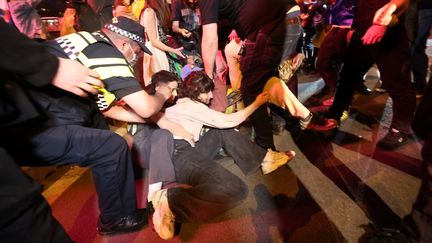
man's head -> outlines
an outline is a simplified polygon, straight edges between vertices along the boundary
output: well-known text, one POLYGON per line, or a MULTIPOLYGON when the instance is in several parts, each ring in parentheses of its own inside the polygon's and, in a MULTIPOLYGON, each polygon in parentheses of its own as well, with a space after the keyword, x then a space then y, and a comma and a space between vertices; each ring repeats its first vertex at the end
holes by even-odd
POLYGON ((180 81, 179 77, 175 74, 165 70, 163 70, 153 74, 150 85, 148 86, 147 90, 149 94, 153 94, 157 92, 160 87, 165 86, 169 88, 170 88, 172 96, 166 101, 173 103, 175 99, 177 96, 177 92, 178 84, 180 81))
POLYGON ((106 24, 102 30, 107 35, 117 48, 125 57, 128 62, 133 66, 137 60, 139 56, 143 54, 143 51, 151 55, 151 52, 146 48, 144 38, 144 27, 137 22, 129 18, 123 16, 119 16, 112 19, 110 23, 106 24))
POLYGON ((194 71, 186 77, 184 81, 183 81, 179 90, 179 97, 187 97, 191 99, 208 105, 213 97, 212 92, 214 89, 214 83, 207 74, 203 71, 194 71))

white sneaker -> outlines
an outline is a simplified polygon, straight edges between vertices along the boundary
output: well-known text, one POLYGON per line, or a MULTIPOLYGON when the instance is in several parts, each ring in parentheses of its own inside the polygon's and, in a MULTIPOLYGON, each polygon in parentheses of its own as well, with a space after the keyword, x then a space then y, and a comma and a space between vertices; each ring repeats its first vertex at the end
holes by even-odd
POLYGON ((280 167, 286 164, 295 157, 295 152, 293 151, 281 152, 277 152, 273 151, 269 148, 261 164, 261 168, 264 175, 270 173, 274 171, 280 167))
POLYGON ((154 229, 161 239, 166 240, 172 239, 174 237, 175 229, 174 225, 175 221, 175 217, 171 211, 169 207, 167 195, 167 189, 163 189, 155 192, 153 197, 152 202, 154 210, 153 217, 152 216, 153 221, 154 229))

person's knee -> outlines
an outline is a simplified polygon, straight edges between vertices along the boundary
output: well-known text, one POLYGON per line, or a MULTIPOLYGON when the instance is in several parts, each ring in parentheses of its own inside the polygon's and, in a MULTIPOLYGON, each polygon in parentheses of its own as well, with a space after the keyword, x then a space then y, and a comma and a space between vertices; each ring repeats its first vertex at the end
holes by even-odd
POLYGON ((237 199, 240 201, 242 201, 246 199, 248 195, 249 189, 248 191, 248 186, 243 182, 241 183, 239 183, 235 186, 237 187, 236 190, 237 199))
POLYGON ((151 143, 152 145, 163 146, 173 146, 174 142, 173 141, 173 137, 172 133, 165 129, 158 129, 154 131, 151 136, 151 143))
POLYGON ((104 150, 108 153, 118 152, 123 153, 129 150, 129 147, 127 142, 124 138, 117 134, 113 132, 112 133, 108 135, 105 139, 101 139, 101 141, 104 141, 104 146, 101 148, 104 150))
POLYGON ((247 198, 249 190, 247 185, 241 180, 238 177, 237 180, 233 183, 227 183, 228 186, 229 184, 230 195, 232 195, 233 202, 234 201, 239 202, 244 200, 247 198))

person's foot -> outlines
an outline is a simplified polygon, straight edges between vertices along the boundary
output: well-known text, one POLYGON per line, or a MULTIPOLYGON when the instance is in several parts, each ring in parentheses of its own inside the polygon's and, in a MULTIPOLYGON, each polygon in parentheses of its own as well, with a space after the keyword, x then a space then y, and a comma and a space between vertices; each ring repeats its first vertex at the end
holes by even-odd
POLYGON ((153 218, 152 216, 153 221, 154 229, 161 239, 166 240, 172 239, 174 237, 175 229, 175 217, 169 207, 167 195, 167 189, 163 189, 158 191, 153 195, 152 204, 154 209, 153 218))
POLYGON ((334 101, 334 97, 332 97, 327 99, 323 101, 322 100, 322 105, 325 106, 332 106, 334 101))
POLYGON ((377 144, 378 147, 384 150, 394 150, 402 146, 407 143, 408 139, 408 135, 403 132, 397 130, 393 128, 392 127, 389 131, 377 144))
POLYGON ((338 126, 336 119, 324 118, 318 115, 311 112, 306 118, 302 119, 300 119, 300 130, 304 130, 327 131, 336 128, 338 126))
POLYGON ((98 233, 104 235, 108 235, 120 233, 130 232, 140 230, 143 226, 147 224, 147 214, 145 209, 138 209, 135 215, 131 215, 107 222, 103 222, 102 218, 99 218, 97 229, 98 233))
POLYGON ((268 174, 274 171, 282 166, 286 164, 295 157, 295 153, 294 151, 280 152, 274 151, 270 149, 269 148, 261 164, 261 168, 264 175, 268 174))
POLYGON ((371 223, 367 225, 362 225, 365 231, 364 235, 359 238, 359 243, 413 243, 418 241, 412 239, 410 235, 398 229, 385 228, 371 223))
POLYGON ((372 94, 372 90, 367 87, 363 82, 357 89, 356 91, 361 94, 364 95, 370 95, 372 94))

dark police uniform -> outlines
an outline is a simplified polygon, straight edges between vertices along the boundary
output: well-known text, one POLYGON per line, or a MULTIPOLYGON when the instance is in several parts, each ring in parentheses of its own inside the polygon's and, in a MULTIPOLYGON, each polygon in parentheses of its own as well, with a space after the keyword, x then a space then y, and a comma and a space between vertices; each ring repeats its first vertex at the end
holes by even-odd
MULTIPOLYGON (((109 222, 130 215, 134 215, 136 211, 136 199, 133 170, 131 158, 126 141, 118 135, 108 130, 107 123, 99 111, 93 98, 86 98, 78 97, 54 87, 44 87, 42 88, 31 88, 30 93, 33 100, 49 119, 40 126, 25 132, 18 131, 9 137, 8 148, 22 163, 33 165, 38 164, 76 164, 80 166, 90 166, 93 173, 93 178, 99 198, 99 206, 102 222, 109 222), (27 138, 24 143, 19 137, 27 138)), ((47 46, 52 53, 61 57, 70 57, 70 50, 80 50, 76 54, 84 65, 98 72, 107 89, 119 99, 131 93, 142 90, 132 71, 123 56, 103 34, 99 32, 93 33, 81 32, 63 37, 57 40, 48 42, 47 46), (61 46, 64 42, 68 42, 68 49, 61 46)))

